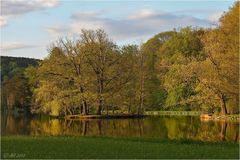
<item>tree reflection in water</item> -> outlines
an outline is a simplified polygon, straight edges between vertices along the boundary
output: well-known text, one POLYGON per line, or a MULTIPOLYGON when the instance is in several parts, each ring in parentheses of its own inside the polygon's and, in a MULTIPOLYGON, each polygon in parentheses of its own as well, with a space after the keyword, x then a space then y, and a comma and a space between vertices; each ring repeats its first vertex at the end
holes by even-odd
POLYGON ((207 122, 201 122, 198 117, 184 116, 172 116, 150 117, 142 119, 103 119, 81 120, 52 119, 48 117, 38 117, 28 118, 23 116, 21 117, 16 117, 12 115, 2 115, 1 126, 1 135, 32 135, 36 136, 41 135, 58 135, 81 136, 101 136, 124 137, 148 137, 166 139, 188 139, 206 141, 224 141, 239 142, 239 123, 235 122, 215 122, 211 121, 207 122))

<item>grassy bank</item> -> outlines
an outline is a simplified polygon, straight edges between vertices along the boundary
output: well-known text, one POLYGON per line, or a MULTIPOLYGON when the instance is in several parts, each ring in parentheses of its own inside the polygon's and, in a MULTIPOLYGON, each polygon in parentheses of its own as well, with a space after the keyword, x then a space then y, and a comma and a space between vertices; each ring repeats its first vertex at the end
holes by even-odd
POLYGON ((146 158, 197 158, 228 158, 233 159, 239 158, 238 149, 238 144, 222 143, 207 143, 192 141, 164 141, 155 139, 133 138, 116 138, 94 137, 35 137, 13 136, 3 136, 1 140, 1 158, 71 158, 92 158, 90 159, 99 158, 146 158))
MULTIPOLYGON (((208 115, 207 113, 204 113, 200 111, 148 111, 144 113, 146 114, 144 115, 151 116, 158 116, 165 115, 182 116, 200 116, 205 114, 208 115)), ((206 119, 209 120, 216 120, 216 121, 218 120, 223 121, 221 120, 230 121, 239 122, 240 117, 239 114, 223 115, 216 114, 212 114, 210 118, 206 119)))
POLYGON ((144 114, 147 115, 151 116, 166 115, 172 115, 187 116, 199 116, 204 112, 196 111, 148 111, 144 114))

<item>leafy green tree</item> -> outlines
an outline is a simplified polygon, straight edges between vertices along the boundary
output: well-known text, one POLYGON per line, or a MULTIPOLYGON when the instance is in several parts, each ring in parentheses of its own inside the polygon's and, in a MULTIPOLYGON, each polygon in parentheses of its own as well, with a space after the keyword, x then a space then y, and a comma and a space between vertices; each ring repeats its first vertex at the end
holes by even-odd
POLYGON ((220 107, 222 114, 233 113, 238 113, 239 97, 239 20, 239 1, 232 8, 221 17, 219 26, 211 29, 203 29, 188 27, 172 31, 160 33, 155 36, 142 45, 128 45, 121 47, 117 46, 107 35, 103 30, 83 30, 78 38, 74 40, 68 39, 61 39, 54 43, 49 51, 49 56, 39 63, 38 67, 31 66, 26 69, 18 68, 15 62, 8 62, 10 69, 5 71, 4 80, 2 84, 4 92, 1 96, 8 96, 8 102, 11 107, 17 104, 29 103, 33 92, 33 112, 44 112, 55 116, 73 114, 81 114, 85 115, 94 113, 99 114, 108 114, 110 110, 119 110, 123 112, 142 114, 146 110, 160 110, 164 109, 175 110, 203 110, 212 111, 220 107), (9 90, 14 90, 16 86, 28 92, 20 94, 19 90, 10 94, 9 90), (26 99, 19 101, 24 95, 26 99))
POLYGON ((234 106, 239 106, 239 43, 239 2, 236 2, 234 6, 230 10, 223 15, 220 20, 220 25, 215 29, 210 29, 205 35, 202 39, 204 46, 204 50, 206 54, 206 60, 199 64, 199 83, 197 87, 197 90, 202 97, 206 97, 211 100, 213 104, 219 102, 218 104, 221 108, 221 114, 228 114, 227 107, 227 102, 233 102, 234 106))
POLYGON ((145 58, 144 62, 146 70, 145 84, 144 89, 145 87, 145 104, 148 110, 157 110, 162 107, 165 103, 166 95, 166 91, 163 86, 163 78, 164 74, 162 69, 158 68, 158 64, 159 64, 162 58, 162 54, 160 53, 159 52, 160 47, 166 42, 173 36, 177 33, 174 31, 170 31, 168 32, 163 32, 156 35, 145 43, 142 48, 144 55, 145 58))
POLYGON ((83 53, 86 55, 86 62, 91 69, 92 69, 90 74, 94 75, 95 76, 94 81, 95 79, 96 88, 97 104, 97 114, 100 115, 106 102, 106 93, 115 88, 110 85, 119 78, 120 74, 118 72, 118 65, 120 58, 119 52, 117 47, 108 37, 106 33, 102 30, 95 30, 97 31, 89 30, 82 30, 81 39, 83 53))
POLYGON ((31 99, 31 92, 30 87, 28 83, 28 79, 24 76, 24 72, 26 68, 30 65, 37 65, 38 61, 39 60, 27 58, 19 58, 11 57, 1 56, 1 101, 2 109, 8 109, 23 108, 21 109, 29 110, 30 103, 31 99))
POLYGON ((16 107, 20 108, 24 108, 28 110, 30 105, 30 91, 29 86, 27 80, 21 72, 19 73, 14 75, 11 79, 5 80, 2 84, 2 98, 3 104, 5 104, 6 105, 8 109, 13 109, 16 107))
MULTIPOLYGON (((65 114, 71 114, 75 113, 79 110, 83 115, 88 114, 88 105, 87 103, 91 97, 90 93, 85 92, 86 80, 84 78, 83 63, 84 57, 80 51, 78 45, 71 41, 67 39, 66 40, 60 39, 51 50, 50 56, 43 61, 38 69, 38 79, 39 87, 35 91, 35 98, 36 106, 40 106, 40 111, 42 111, 41 108, 48 108, 46 106, 53 107, 54 113, 56 116, 62 112, 65 114), (44 98, 44 94, 46 87, 49 92, 48 98, 44 98), (53 103, 55 105, 48 105, 53 103), (55 108, 59 108, 56 111, 55 108)), ((44 109, 43 112, 49 112, 49 110, 44 109)))
POLYGON ((190 109, 190 104, 195 105, 187 102, 188 98, 195 94, 194 89, 197 82, 196 80, 196 76, 193 71, 188 67, 196 61, 201 61, 204 57, 202 50, 202 45, 200 37, 205 33, 200 29, 196 29, 189 27, 185 27, 187 28, 182 28, 179 32, 175 32, 173 36, 160 47, 159 51, 162 56, 162 58, 159 64, 159 68, 164 72, 163 78, 164 86, 168 93, 165 103, 165 108, 170 109, 176 107, 176 106, 181 107, 187 107, 183 110, 190 109))

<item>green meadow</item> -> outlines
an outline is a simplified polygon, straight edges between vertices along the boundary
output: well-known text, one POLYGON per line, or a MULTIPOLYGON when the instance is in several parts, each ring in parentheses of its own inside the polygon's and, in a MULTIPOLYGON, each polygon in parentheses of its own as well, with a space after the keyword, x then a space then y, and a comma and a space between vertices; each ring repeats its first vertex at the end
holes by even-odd
POLYGON ((185 140, 163 140, 148 138, 120 138, 98 137, 53 137, 49 136, 45 137, 17 136, 2 136, 2 151, 1 158, 67 158, 102 159, 100 158, 109 159, 123 159, 127 158, 132 159, 144 159, 167 158, 191 158, 198 159, 202 158, 215 159, 239 159, 239 145, 235 143, 217 142, 215 143, 185 140))

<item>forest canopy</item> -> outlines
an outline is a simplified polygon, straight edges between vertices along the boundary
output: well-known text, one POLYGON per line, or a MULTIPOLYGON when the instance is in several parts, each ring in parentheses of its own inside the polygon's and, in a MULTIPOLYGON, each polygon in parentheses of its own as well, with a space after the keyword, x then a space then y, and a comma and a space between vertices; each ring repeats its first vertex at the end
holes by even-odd
MULTIPOLYGON (((220 18, 218 26, 212 28, 206 29, 194 27, 187 27, 171 31, 159 33, 141 45, 131 45, 119 46, 110 39, 105 31, 101 29, 95 30, 82 30, 79 37, 74 39, 68 38, 62 38, 52 44, 49 50, 49 54, 43 61, 38 61, 38 65, 32 65, 28 67, 22 72, 21 76, 2 79, 3 89, 7 88, 14 91, 11 87, 17 84, 15 82, 21 83, 15 90, 27 97, 27 105, 31 107, 31 112, 36 113, 46 113, 54 116, 78 114, 106 114, 111 111, 113 113, 117 111, 137 114, 141 114, 149 110, 193 110, 204 111, 210 113, 215 113, 228 114, 239 113, 239 2, 236 2, 233 7, 220 18)), ((5 95, 3 100, 8 99, 7 105, 11 104, 11 109, 15 102, 18 94, 13 95, 5 95)), ((19 105, 26 105, 24 102, 19 105)))

